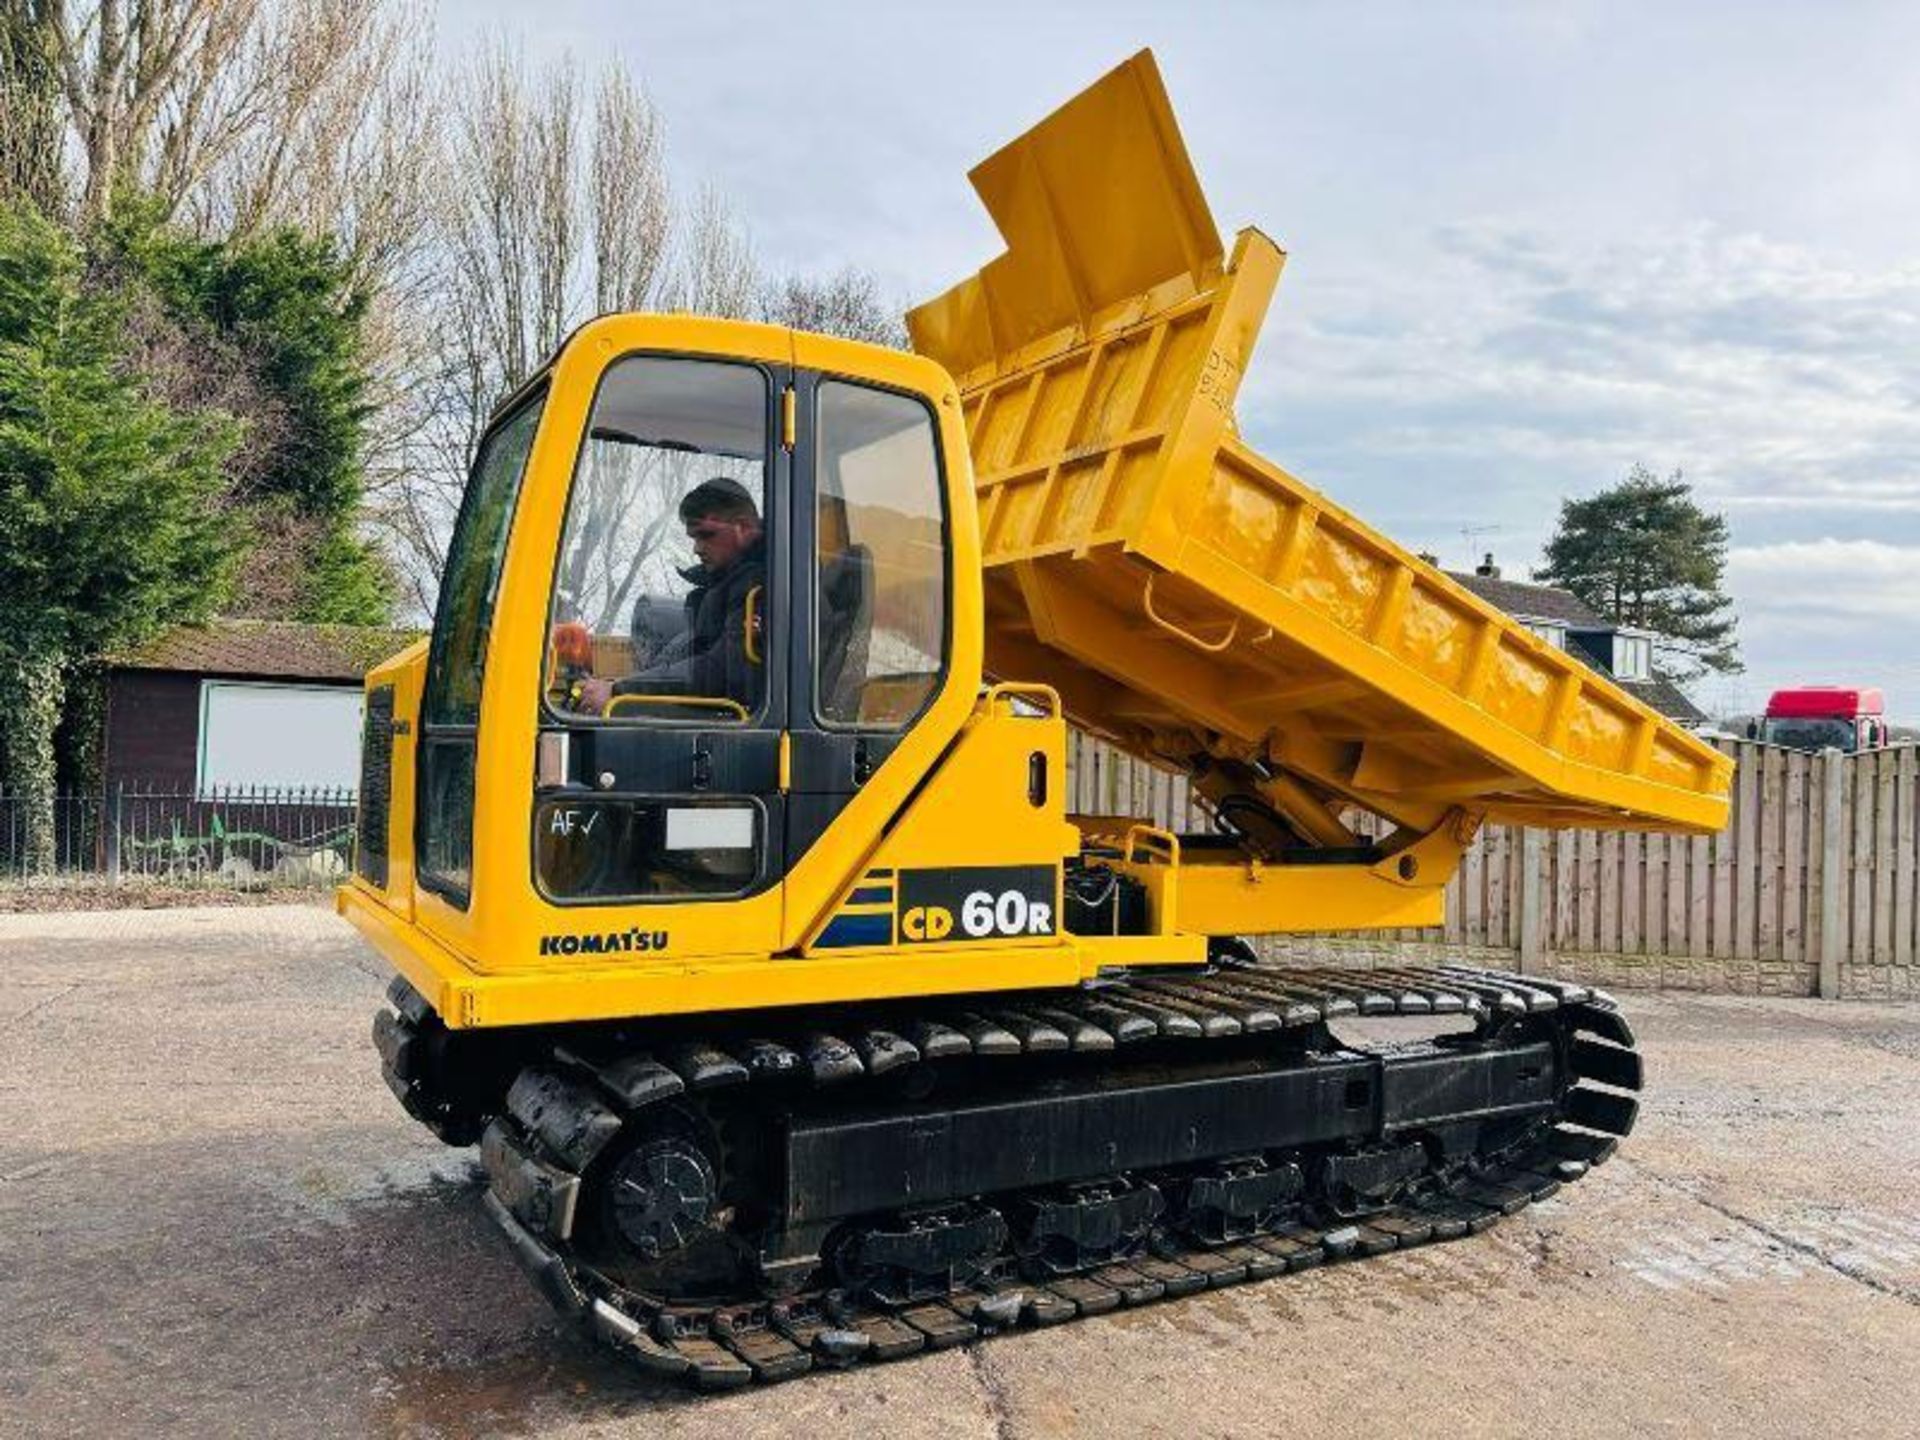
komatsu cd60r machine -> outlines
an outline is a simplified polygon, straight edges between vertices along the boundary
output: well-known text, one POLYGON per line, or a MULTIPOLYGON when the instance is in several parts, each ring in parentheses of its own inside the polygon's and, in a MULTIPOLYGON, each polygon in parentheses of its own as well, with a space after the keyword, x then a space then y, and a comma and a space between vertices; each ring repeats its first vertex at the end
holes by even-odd
POLYGON ((1730 762, 1347 514, 1244 443, 1232 411, 1284 255, 1258 230, 1221 243, 1150 55, 1125 64, 972 172, 1008 250, 908 317, 915 355, 743 321, 621 313, 589 322, 497 411, 479 447, 448 555, 433 636, 369 676, 358 859, 339 906, 400 972, 374 1030, 387 1081, 410 1113, 449 1144, 481 1146, 491 1216, 553 1303, 646 1367, 719 1386, 872 1360, 1476 1230, 1601 1162, 1633 1124, 1642 1065, 1616 1006, 1584 986, 1466 969, 1299 970, 1259 960, 1246 935, 1438 923, 1447 881, 1483 821, 1706 833, 1724 822, 1730 762), (1132 816, 1067 812, 1068 725, 1188 780, 1214 824, 1185 836, 1132 816), (1368 1047, 1348 1019, 1379 1016, 1424 1038, 1368 1047))

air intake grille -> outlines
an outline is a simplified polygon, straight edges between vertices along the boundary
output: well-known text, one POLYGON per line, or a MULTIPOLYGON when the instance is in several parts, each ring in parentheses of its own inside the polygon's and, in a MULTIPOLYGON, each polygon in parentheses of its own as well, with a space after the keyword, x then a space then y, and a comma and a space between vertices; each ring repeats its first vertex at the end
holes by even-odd
POLYGON ((394 687, 385 684, 369 691, 365 705, 355 867, 360 877, 383 890, 388 883, 388 856, 393 748, 394 687))

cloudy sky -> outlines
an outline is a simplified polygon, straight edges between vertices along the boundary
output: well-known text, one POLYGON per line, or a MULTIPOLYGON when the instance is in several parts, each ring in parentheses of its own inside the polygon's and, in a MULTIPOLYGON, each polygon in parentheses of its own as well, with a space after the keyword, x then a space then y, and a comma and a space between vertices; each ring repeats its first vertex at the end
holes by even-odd
POLYGON ((1920 6, 1909 4, 1268 4, 780 5, 542 0, 536 29, 518 4, 463 5, 440 22, 449 50, 504 33, 538 56, 616 57, 641 77, 666 119, 676 174, 726 192, 772 270, 870 269, 903 304, 935 292, 997 253, 999 243, 963 178, 972 164, 1137 48, 1154 48, 1222 230, 1255 222, 1291 253, 1241 404, 1242 426, 1258 447, 1404 543, 1460 566, 1490 548, 1511 577, 1536 564, 1562 499, 1617 481, 1634 463, 1683 472, 1733 529, 1730 568, 1748 673, 1695 692, 1711 709, 1757 707, 1776 684, 1881 683, 1899 720, 1920 723, 1920 515, 1920 6))

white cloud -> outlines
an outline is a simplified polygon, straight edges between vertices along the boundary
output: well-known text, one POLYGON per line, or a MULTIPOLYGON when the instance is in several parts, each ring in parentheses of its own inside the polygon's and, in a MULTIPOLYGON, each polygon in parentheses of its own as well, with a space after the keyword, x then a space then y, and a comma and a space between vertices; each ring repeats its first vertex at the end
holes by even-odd
POLYGON ((1428 263, 1415 274, 1322 275, 1270 321, 1281 363, 1260 367, 1247 400, 1255 428, 1267 419, 1279 433, 1343 428, 1347 445, 1380 460, 1471 458, 1484 470, 1538 469, 1553 492, 1596 489, 1635 462, 1684 470, 1708 502, 1734 509, 1920 511, 1920 265, 1864 270, 1794 247, 1701 225, 1604 245, 1561 245, 1544 235, 1498 225, 1455 225, 1436 232, 1428 263))
POLYGON ((1242 404, 1254 442, 1400 539, 1457 559, 1490 546, 1517 573, 1550 531, 1561 499, 1616 481, 1633 462, 1685 472, 1705 503, 1728 514, 1735 546, 1728 569, 1747 674, 1704 684, 1698 698, 1718 711, 1758 708, 1771 688, 1818 681, 1880 683, 1900 716, 1920 714, 1920 645, 1907 640, 1904 618, 1920 608, 1920 345, 1920 266, 1866 267, 1765 239, 1696 224, 1607 243, 1568 242, 1519 226, 1481 224, 1438 231, 1419 270, 1304 276, 1276 309, 1242 404))
MULTIPOLYGON (((1728 583, 1748 614, 1766 616, 1770 624, 1820 631, 1837 623, 1870 622, 1876 630, 1884 626, 1890 639, 1905 617, 1920 613, 1920 545, 1899 545, 1875 541, 1824 539, 1739 548, 1729 552, 1728 583)), ((1920 651, 1920 645, 1906 645, 1909 654, 1920 651)))

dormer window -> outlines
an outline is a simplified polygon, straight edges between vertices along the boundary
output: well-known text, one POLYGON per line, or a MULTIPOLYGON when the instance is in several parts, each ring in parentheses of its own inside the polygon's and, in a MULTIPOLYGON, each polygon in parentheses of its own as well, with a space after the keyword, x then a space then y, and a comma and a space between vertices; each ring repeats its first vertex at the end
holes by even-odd
POLYGON ((1614 637, 1614 657, 1613 672, 1616 678, 1624 680, 1647 680, 1652 678, 1652 640, 1650 636, 1621 632, 1614 637))

